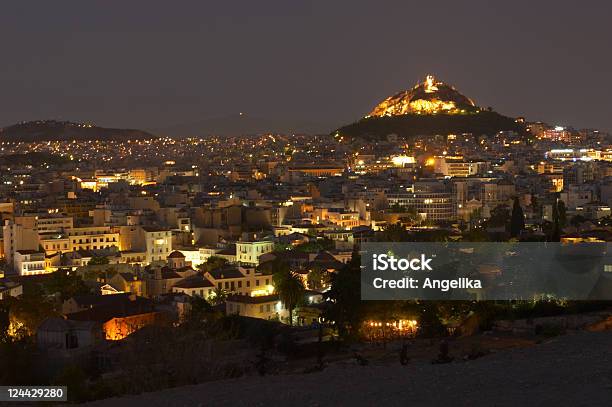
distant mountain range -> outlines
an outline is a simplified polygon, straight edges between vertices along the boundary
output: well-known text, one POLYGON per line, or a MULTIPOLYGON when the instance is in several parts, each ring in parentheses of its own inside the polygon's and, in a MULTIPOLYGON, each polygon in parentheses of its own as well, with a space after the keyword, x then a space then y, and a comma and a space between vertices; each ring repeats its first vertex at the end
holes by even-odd
POLYGON ((135 129, 106 128, 86 123, 80 123, 67 121, 43 120, 24 122, 9 126, 0 129, 0 141, 20 141, 24 142, 64 140, 114 140, 152 138, 163 136, 176 137, 203 137, 211 135, 226 136, 243 135, 269 133, 294 134, 327 134, 333 126, 319 123, 296 120, 276 119, 269 119, 249 116, 244 113, 228 116, 208 119, 182 124, 152 129, 146 131, 135 129))
POLYGON ((133 139, 152 138, 157 137, 152 134, 141 130, 129 129, 125 129, 105 128, 85 123, 78 123, 66 121, 44 120, 39 121, 23 122, 0 129, 0 141, 20 141, 24 142, 41 141, 72 140, 114 140, 133 139))
POLYGON ((150 129, 150 131, 161 136, 188 137, 201 137, 209 135, 229 136, 268 133, 297 134, 323 134, 328 133, 334 126, 324 124, 299 120, 279 119, 270 119, 250 116, 246 114, 237 114, 228 116, 205 119, 198 121, 159 128, 150 129))

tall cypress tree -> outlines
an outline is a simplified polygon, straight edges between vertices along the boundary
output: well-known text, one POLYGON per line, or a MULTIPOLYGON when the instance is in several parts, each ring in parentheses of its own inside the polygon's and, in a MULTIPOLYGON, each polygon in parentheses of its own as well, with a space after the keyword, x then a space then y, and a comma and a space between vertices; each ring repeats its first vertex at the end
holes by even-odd
POLYGON ((0 304, 0 344, 8 343, 10 339, 9 334, 10 319, 9 318, 9 309, 8 305, 0 304))
POLYGON ((522 208, 519 202, 518 197, 515 197, 514 200, 511 217, 510 230, 511 237, 517 237, 521 231, 525 229, 524 213, 522 208))
POLYGON ((552 213, 553 223, 553 229, 551 239, 551 241, 556 242, 560 241, 560 224, 559 203, 558 205, 559 199, 555 197, 555 201, 553 203, 552 213))
POLYGON ((567 220, 566 208, 565 204, 563 200, 559 199, 557 202, 557 208, 559 219, 559 223, 560 229, 562 229, 566 226, 567 220))

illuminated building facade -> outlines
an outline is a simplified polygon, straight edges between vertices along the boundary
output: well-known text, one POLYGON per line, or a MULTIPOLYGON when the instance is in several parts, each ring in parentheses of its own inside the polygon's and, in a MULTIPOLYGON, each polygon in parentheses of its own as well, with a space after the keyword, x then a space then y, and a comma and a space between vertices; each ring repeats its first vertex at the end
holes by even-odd
POLYGON ((14 261, 15 269, 20 276, 28 276, 42 274, 46 274, 45 263, 45 253, 34 250, 20 250, 15 252, 14 261))
POLYGON ((455 216, 455 208, 453 202, 453 198, 451 192, 405 192, 407 193, 389 194, 387 196, 389 206, 397 206, 405 208, 414 208, 419 215, 426 220, 435 221, 440 221, 453 220, 455 216))
POLYGON ((556 128, 551 129, 547 129, 542 132, 541 138, 546 139, 552 141, 564 142, 568 143, 572 141, 572 132, 566 128, 559 126, 554 127, 556 128))
POLYGON ((264 319, 279 319, 283 320, 287 318, 289 314, 287 309, 283 307, 277 295, 270 295, 253 297, 237 295, 229 296, 226 302, 226 313, 229 315, 237 314, 243 316, 264 319))
POLYGON ((263 274, 258 272, 253 268, 249 268, 229 265, 206 273, 205 276, 217 289, 221 289, 227 292, 247 296, 259 296, 272 294, 274 290, 272 283, 272 276, 263 274))
POLYGON ((241 264, 255 266, 259 265, 259 257, 264 254, 274 251, 274 241, 263 240, 261 241, 242 241, 236 242, 236 261, 241 264))
POLYGON ((480 172, 486 167, 487 163, 483 162, 472 162, 461 159, 456 159, 444 157, 434 157, 434 171, 436 174, 440 174, 451 177, 466 177, 478 174, 480 172))
POLYGON ((120 251, 120 244, 119 233, 112 231, 110 227, 103 227, 86 227, 72 228, 68 233, 69 238, 72 251, 85 250, 94 250, 109 249, 113 247, 120 251))
POLYGON ((146 263, 149 264, 155 261, 166 261, 167 257, 172 251, 172 231, 163 229, 157 228, 142 227, 142 231, 145 243, 146 259, 146 263))

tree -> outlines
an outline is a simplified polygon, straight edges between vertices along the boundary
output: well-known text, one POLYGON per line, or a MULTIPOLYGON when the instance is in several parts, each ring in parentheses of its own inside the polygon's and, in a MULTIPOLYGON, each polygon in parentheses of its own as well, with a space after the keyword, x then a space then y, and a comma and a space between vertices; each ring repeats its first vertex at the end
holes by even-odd
POLYGON ((280 301, 285 305, 289 312, 289 325, 292 325, 293 321, 293 311, 296 305, 303 299, 305 288, 302 279, 298 274, 288 270, 279 270, 273 274, 273 280, 275 291, 279 296, 280 301))
POLYGON ((188 321, 195 323, 199 323, 206 319, 206 317, 213 313, 213 309, 210 303, 205 299, 201 297, 196 295, 191 297, 190 303, 191 307, 188 317, 188 321))
POLYGON ((89 260, 88 265, 105 265, 109 264, 109 260, 108 257, 104 256, 94 256, 89 260))
POLYGON ((290 269, 289 263, 281 257, 277 257, 272 260, 262 263, 257 267, 258 271, 264 274, 270 275, 274 275, 276 273, 281 271, 288 272, 290 269))
POLYGON ((334 248, 334 242, 330 239, 324 238, 313 240, 297 245, 294 250, 307 253, 317 253, 324 250, 330 250, 334 248))
POLYGON ((228 295, 227 291, 219 287, 216 287, 213 291, 208 300, 214 305, 217 305, 222 303, 227 299, 228 295))
POLYGON ((512 210, 511 220, 510 227, 510 231, 511 237, 515 237, 519 236, 520 232, 525 229, 524 214, 519 202, 518 197, 515 197, 512 210))
POLYGON ((446 331, 441 321, 439 313, 439 305, 437 302, 429 301, 425 301, 420 304, 419 315, 418 335, 422 337, 431 338, 431 337, 442 336, 446 333, 446 331))
POLYGON ((64 270, 58 270, 50 275, 48 280, 43 285, 43 289, 47 295, 52 295, 59 293, 61 301, 64 301, 77 295, 87 294, 90 293, 90 289, 85 284, 83 280, 80 276, 70 273, 64 270))
POLYGON ((327 286, 329 282, 329 273, 325 270, 318 266, 314 266, 312 270, 308 273, 307 278, 308 288, 314 290, 320 290, 327 286))
POLYGON ((507 205, 497 205, 491 212, 491 216, 488 221, 488 226, 493 227, 507 227, 510 220, 510 211, 507 205))
POLYGON ((562 230, 566 225, 567 221, 566 207, 564 201, 563 201, 559 199, 557 202, 559 219, 559 225, 562 230))
POLYGON ((215 270, 224 266, 227 262, 226 258, 222 258, 217 256, 210 256, 205 263, 200 264, 197 266, 198 270, 199 270, 205 273, 205 272, 209 272, 215 270))
POLYGON ((541 218, 541 213, 542 209, 540 204, 538 200, 535 196, 532 196, 531 201, 531 205, 534 218, 539 219, 541 218))
POLYGON ((380 235, 380 241, 393 242, 404 242, 410 240, 410 234, 403 225, 399 222, 387 225, 383 230, 380 235))
POLYGON ((9 333, 10 320, 9 317, 9 308, 7 304, 0 303, 0 344, 8 342, 10 338, 9 333))
POLYGON ((556 242, 560 241, 560 230, 561 226, 560 221, 559 207, 558 202, 560 201, 556 197, 554 203, 553 201, 552 209, 553 227, 551 237, 551 241, 556 242))
POLYGON ((331 288, 327 293, 327 297, 330 301, 330 307, 326 310, 325 315, 326 319, 334 322, 340 336, 344 338, 355 335, 358 331, 363 318, 363 303, 360 296, 361 284, 360 278, 361 274, 360 263, 361 261, 358 253, 354 251, 351 261, 339 271, 333 274, 331 280, 331 288))

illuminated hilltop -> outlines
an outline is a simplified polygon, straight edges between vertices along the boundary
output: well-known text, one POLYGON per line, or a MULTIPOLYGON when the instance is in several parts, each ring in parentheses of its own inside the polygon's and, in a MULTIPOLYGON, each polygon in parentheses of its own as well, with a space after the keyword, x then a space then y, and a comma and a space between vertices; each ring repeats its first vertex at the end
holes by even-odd
POLYGON ((417 83, 413 88, 398 93, 383 100, 368 114, 360 120, 351 124, 341 127, 334 132, 335 136, 341 139, 350 139, 357 137, 373 140, 385 137, 390 134, 396 134, 402 137, 408 137, 428 135, 441 135, 470 133, 478 136, 483 135, 492 135, 500 131, 512 131, 525 135, 525 128, 513 118, 501 115, 490 108, 484 109, 477 106, 472 99, 465 96, 454 87, 438 80, 432 75, 428 75, 423 82, 417 83))
POLYGON ((459 92, 452 86, 436 80, 433 75, 428 75, 424 81, 416 85, 411 89, 403 91, 389 97, 377 105, 366 117, 372 117, 395 116, 409 114, 434 114, 438 113, 457 114, 471 112, 476 108, 475 103, 470 99, 459 92))

